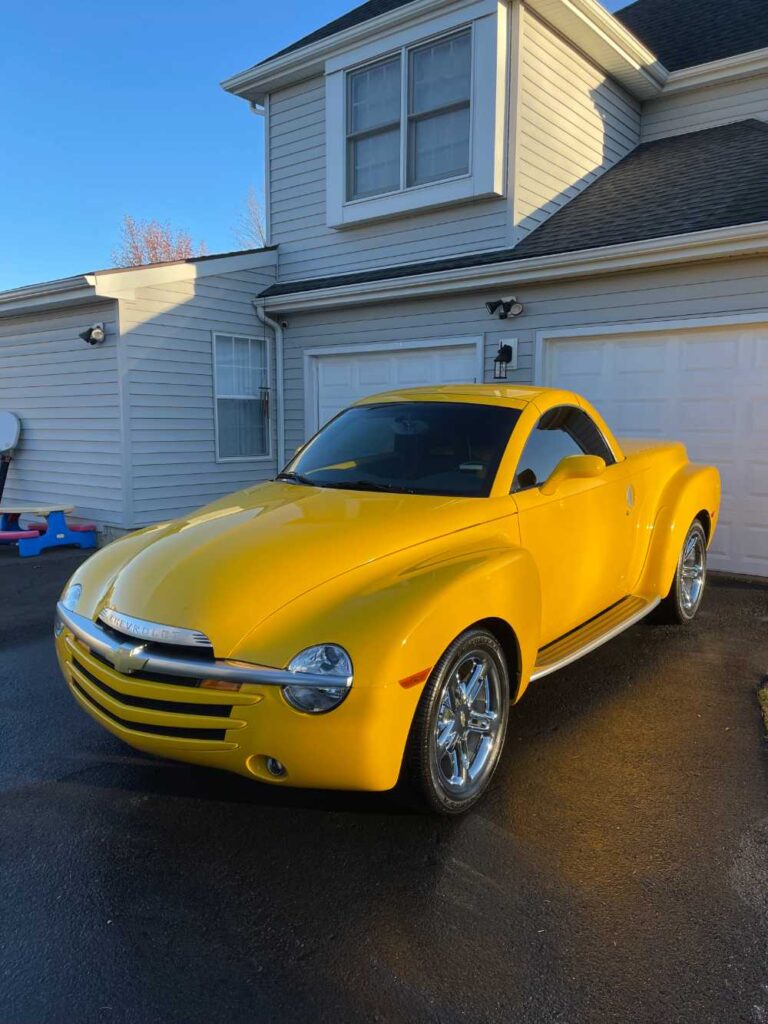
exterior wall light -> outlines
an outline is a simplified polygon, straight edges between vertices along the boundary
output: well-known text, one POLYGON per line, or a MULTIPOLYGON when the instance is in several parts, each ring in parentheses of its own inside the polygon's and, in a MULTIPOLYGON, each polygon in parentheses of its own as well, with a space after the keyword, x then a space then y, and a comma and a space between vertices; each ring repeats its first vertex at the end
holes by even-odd
POLYGON ((506 381, 508 371, 511 365, 513 370, 517 370, 517 340, 511 343, 502 341, 499 346, 499 350, 494 361, 494 381, 506 381))
POLYGON ((497 316, 501 320, 505 320, 511 317, 516 317, 522 314, 524 310, 523 304, 519 302, 513 296, 512 298, 499 300, 486 303, 486 308, 490 316, 497 316))

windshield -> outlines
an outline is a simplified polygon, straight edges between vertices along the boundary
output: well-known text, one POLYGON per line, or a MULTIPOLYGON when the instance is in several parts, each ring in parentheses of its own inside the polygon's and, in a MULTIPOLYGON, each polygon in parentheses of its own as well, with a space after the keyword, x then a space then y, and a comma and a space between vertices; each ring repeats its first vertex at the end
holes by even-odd
POLYGON ((497 470, 519 415, 518 410, 492 405, 439 402, 401 402, 358 406, 347 409, 329 423, 292 462, 280 478, 314 486, 452 496, 487 497, 490 493, 497 470))

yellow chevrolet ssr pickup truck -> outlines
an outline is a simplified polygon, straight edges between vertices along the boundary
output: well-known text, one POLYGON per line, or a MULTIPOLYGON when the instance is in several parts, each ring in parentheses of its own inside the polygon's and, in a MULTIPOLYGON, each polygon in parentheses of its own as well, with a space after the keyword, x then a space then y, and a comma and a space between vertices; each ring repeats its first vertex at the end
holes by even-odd
POLYGON ((453 385, 388 393, 359 401, 329 422, 275 479, 223 499, 187 518, 143 530, 106 547, 78 569, 57 604, 56 645, 62 671, 76 701, 105 728, 139 750, 235 772, 277 785, 382 791, 394 787, 401 775, 438 812, 456 814, 473 805, 490 783, 503 748, 510 708, 531 684, 586 654, 651 613, 667 622, 687 623, 697 614, 705 584, 707 550, 719 517, 720 480, 715 468, 691 464, 682 444, 647 439, 618 441, 595 409, 575 393, 544 388, 453 385))

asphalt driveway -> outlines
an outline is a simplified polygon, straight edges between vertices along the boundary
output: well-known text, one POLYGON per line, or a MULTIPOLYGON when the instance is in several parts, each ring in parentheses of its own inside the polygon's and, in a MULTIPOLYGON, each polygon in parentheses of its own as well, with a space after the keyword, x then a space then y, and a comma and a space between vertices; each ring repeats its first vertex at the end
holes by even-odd
POLYGON ((763 1024, 768 1021, 768 747, 764 740, 755 687, 768 671, 768 588, 718 580, 689 631, 640 625, 577 665, 539 683, 514 712, 506 754, 489 797, 463 820, 449 821, 405 812, 392 798, 276 791, 238 778, 139 756, 96 726, 75 706, 58 674, 49 635, 54 598, 81 556, 63 551, 25 562, 0 549, 0 868, 0 1021, 4 1024, 122 1022, 400 1021, 665 1024, 763 1024))

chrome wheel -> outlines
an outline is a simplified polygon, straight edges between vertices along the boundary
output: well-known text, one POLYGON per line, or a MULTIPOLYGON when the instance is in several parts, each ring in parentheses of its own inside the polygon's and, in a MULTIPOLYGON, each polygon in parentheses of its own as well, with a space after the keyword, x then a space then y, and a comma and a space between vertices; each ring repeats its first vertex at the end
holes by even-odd
POLYGON ((700 529, 694 529, 688 534, 681 558, 680 573, 680 600, 683 611, 687 617, 692 618, 697 610, 702 597, 706 579, 706 545, 703 533, 700 529))
POLYGON ((495 755, 503 722, 502 707, 502 691, 498 668, 487 652, 477 649, 465 654, 446 679, 440 696, 433 737, 433 754, 440 782, 446 793, 459 798, 468 797, 483 786, 496 761, 495 755))

